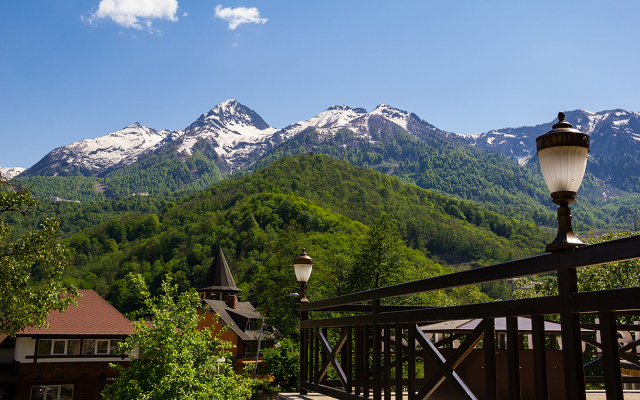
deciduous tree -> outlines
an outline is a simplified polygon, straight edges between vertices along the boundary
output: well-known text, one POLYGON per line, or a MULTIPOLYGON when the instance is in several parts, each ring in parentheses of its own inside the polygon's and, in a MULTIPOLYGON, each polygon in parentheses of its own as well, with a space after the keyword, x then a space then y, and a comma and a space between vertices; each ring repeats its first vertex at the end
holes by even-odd
POLYGON ((232 365, 228 362, 230 343, 224 341, 207 329, 200 330, 196 329, 201 317, 197 312, 200 303, 197 293, 193 291, 177 293, 177 285, 171 285, 168 276, 162 284, 160 295, 152 298, 142 276, 132 273, 129 278, 144 305, 142 309, 134 314, 138 320, 134 322, 135 330, 119 347, 120 354, 127 353, 132 357, 128 366, 116 365, 111 366, 119 371, 119 375, 114 382, 106 387, 102 393, 103 399, 134 400, 159 400, 178 399, 183 400, 210 399, 247 399, 251 393, 251 379, 236 374, 232 365))
POLYGON ((15 237, 10 225, 6 220, 11 214, 19 214, 26 218, 33 214, 37 202, 31 195, 27 188, 14 188, 19 183, 0 177, 0 332, 13 336, 27 326, 38 327, 46 326, 49 313, 53 310, 64 311, 70 304, 75 304, 78 293, 74 286, 63 284, 62 278, 66 262, 64 247, 56 241, 56 235, 60 227, 60 220, 56 218, 47 218, 40 230, 27 231, 19 237, 15 237))

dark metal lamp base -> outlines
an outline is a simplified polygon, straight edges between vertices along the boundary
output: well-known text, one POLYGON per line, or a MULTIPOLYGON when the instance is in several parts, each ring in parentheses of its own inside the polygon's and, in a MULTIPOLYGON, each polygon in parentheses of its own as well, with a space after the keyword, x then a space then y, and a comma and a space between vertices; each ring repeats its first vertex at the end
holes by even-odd
POLYGON ((585 245, 572 231, 571 218, 572 220, 571 210, 568 206, 575 202, 576 194, 575 192, 570 192, 564 191, 562 192, 555 192, 551 194, 554 203, 560 206, 557 211, 558 229, 557 235, 554 241, 546 246, 545 252, 554 252, 570 250, 585 245))

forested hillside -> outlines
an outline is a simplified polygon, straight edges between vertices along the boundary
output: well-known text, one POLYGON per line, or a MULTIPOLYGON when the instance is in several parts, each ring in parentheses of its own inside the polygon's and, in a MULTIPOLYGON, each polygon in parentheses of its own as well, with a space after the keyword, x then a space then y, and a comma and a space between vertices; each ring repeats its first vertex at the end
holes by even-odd
POLYGON ((220 169, 228 172, 228 168, 220 160, 210 144, 201 142, 194 146, 192 154, 184 159, 179 158, 175 151, 175 146, 166 146, 144 155, 137 161, 121 168, 113 168, 112 172, 102 176, 93 177, 71 176, 32 176, 22 177, 18 179, 23 185, 30 187, 33 194, 39 197, 47 198, 55 196, 68 200, 75 200, 83 202, 104 200, 112 198, 127 196, 140 192, 156 193, 169 193, 179 191, 196 191, 203 190, 229 176, 220 169))
MULTIPOLYGON (((524 167, 504 155, 485 151, 442 135, 431 135, 420 140, 398 126, 383 119, 370 119, 371 141, 344 128, 335 134, 321 134, 313 128, 307 128, 288 140, 262 154, 256 153, 249 157, 257 162, 235 174, 242 175, 267 166, 280 158, 314 151, 363 167, 370 167, 408 183, 443 194, 474 202, 500 214, 554 229, 557 224, 555 210, 535 159, 524 167)), ((193 192, 204 190, 213 184, 228 178, 229 166, 218 156, 211 143, 202 141, 193 146, 193 154, 177 156, 175 145, 168 145, 144 155, 137 161, 121 168, 115 168, 104 177, 22 177, 23 184, 31 187, 34 194, 43 197, 57 196, 68 200, 94 201, 125 196, 138 192, 160 193, 193 192)), ((636 196, 619 191, 612 192, 587 172, 574 207, 574 226, 577 232, 583 233, 593 229, 601 229, 611 225, 627 228, 632 221, 639 218, 636 196), (616 196, 622 197, 608 205, 608 199, 616 196)))
MULTIPOLYGON (((496 212, 550 227, 556 227, 555 206, 551 203, 549 193, 539 170, 535 165, 523 167, 504 155, 481 150, 474 147, 435 136, 430 137, 429 142, 420 141, 395 125, 383 124, 376 130, 372 128, 372 141, 366 140, 345 129, 333 136, 319 135, 315 129, 309 128, 269 152, 251 168, 258 168, 268 165, 281 157, 305 153, 311 151, 328 155, 362 167, 371 167, 423 188, 472 201, 496 212)), ((601 197, 602 189, 592 176, 587 176, 580 194, 581 198, 576 206, 580 211, 575 222, 577 230, 605 226, 604 215, 592 198, 601 197)))
MULTIPOLYGON (((167 202, 158 213, 130 213, 87 229, 65 240, 71 250, 73 265, 67 275, 82 287, 93 288, 124 312, 132 307, 130 290, 124 278, 128 272, 141 272, 152 288, 157 288, 165 273, 170 273, 182 289, 198 286, 219 246, 223 248, 238 284, 244 291, 243 295, 260 305, 263 297, 277 292, 294 291, 296 285, 290 261, 304 246, 315 260, 318 273, 312 276, 310 298, 329 296, 351 290, 362 289, 362 285, 349 285, 347 277, 356 266, 360 251, 372 226, 386 224, 389 236, 397 231, 397 259, 404 263, 403 274, 387 277, 384 284, 449 272, 441 263, 484 264, 539 254, 551 237, 531 224, 504 217, 469 202, 449 198, 402 182, 398 179, 372 170, 356 167, 324 155, 307 154, 282 159, 250 175, 229 180, 177 202, 167 202)), ((479 292, 442 293, 437 302, 461 302, 482 297, 479 292)))

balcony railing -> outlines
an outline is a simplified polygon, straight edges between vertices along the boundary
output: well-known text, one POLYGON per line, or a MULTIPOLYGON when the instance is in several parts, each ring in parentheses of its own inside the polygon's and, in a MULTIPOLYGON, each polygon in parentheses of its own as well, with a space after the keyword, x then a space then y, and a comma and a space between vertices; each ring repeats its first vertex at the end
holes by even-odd
POLYGON ((640 368, 636 349, 640 346, 637 334, 620 348, 618 331, 640 331, 639 325, 619 325, 616 316, 627 315, 640 316, 640 288, 636 287, 590 292, 578 292, 576 269, 591 266, 640 258, 640 235, 588 246, 569 251, 554 253, 303 304, 301 310, 301 389, 303 393, 310 390, 341 399, 456 399, 586 399, 585 383, 604 383, 607 399, 623 399, 623 384, 640 383, 640 377, 622 376, 620 359, 630 368, 640 368), (381 304, 382 299, 546 273, 557 273, 559 294, 554 296, 445 307, 390 306, 381 304), (429 332, 434 323, 455 320, 476 320, 475 328, 446 334, 443 324, 439 324, 439 332, 429 332), (559 316, 558 330, 553 331, 545 321, 545 316, 559 316), (599 324, 581 325, 581 317, 587 315, 598 318, 599 324), (594 365, 602 369, 601 376, 585 376, 585 371, 593 371, 594 365), (331 311, 332 317, 322 319, 320 311, 331 311), (496 319, 505 320, 504 328, 496 328, 496 319), (525 327, 523 320, 531 323, 525 327))

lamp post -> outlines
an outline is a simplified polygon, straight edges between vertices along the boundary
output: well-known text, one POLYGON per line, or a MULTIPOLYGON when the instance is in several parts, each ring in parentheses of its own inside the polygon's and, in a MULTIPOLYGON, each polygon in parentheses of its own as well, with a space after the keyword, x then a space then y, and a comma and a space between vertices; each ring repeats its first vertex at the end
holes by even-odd
MULTIPOLYGON (((263 315, 261 319, 261 325, 260 329, 258 345, 257 348, 256 361, 254 367, 253 376, 254 380, 256 376, 258 363, 259 359, 259 355, 263 330, 265 315, 263 315)), ((265 314, 269 309, 272 304, 277 300, 287 297, 296 297, 300 295, 297 293, 289 293, 291 294, 284 295, 277 297, 270 302, 267 306, 265 310, 265 314)))
POLYGON ((313 263, 313 259, 308 256, 304 248, 302 253, 294 259, 294 268, 297 280, 300 286, 300 302, 302 303, 309 302, 306 298, 306 286, 308 282, 312 269, 313 263))
POLYGON ((584 245, 575 235, 572 230, 571 221, 572 216, 569 205, 575 202, 576 196, 584 176, 590 144, 590 136, 575 129, 570 123, 566 122, 564 112, 559 112, 558 117, 559 122, 552 126, 552 130, 536 138, 537 149, 541 170, 546 183, 551 193, 552 201, 559 206, 557 213, 558 225, 558 232, 554 241, 546 246, 545 252, 553 252, 567 250, 584 245))

